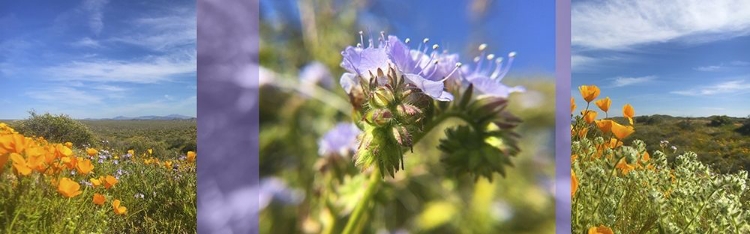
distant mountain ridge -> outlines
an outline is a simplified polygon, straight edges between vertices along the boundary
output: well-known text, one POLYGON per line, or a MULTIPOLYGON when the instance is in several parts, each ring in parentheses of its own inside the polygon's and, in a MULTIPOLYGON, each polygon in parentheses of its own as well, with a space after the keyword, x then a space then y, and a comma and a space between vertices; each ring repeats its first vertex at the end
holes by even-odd
POLYGON ((119 116, 112 118, 104 118, 96 119, 88 118, 85 120, 179 120, 196 119, 195 117, 187 116, 176 114, 170 114, 172 115, 162 116, 157 116, 153 115, 145 116, 133 117, 119 116))

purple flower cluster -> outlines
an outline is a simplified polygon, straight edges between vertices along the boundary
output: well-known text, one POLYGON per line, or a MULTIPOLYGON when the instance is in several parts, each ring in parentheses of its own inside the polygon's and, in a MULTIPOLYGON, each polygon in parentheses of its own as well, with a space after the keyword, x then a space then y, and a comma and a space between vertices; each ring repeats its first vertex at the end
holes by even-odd
MULTIPOLYGON (((342 75, 340 81, 341 85, 347 93, 351 93, 353 88, 359 85, 360 80, 368 80, 372 78, 372 74, 377 74, 378 69, 385 71, 392 67, 405 77, 408 83, 416 87, 429 96, 436 100, 443 101, 453 101, 453 95, 445 90, 444 80, 451 79, 464 81, 473 84, 475 88, 485 95, 505 98, 511 93, 524 91, 523 87, 509 87, 499 83, 507 73, 515 56, 515 52, 509 53, 509 60, 506 66, 502 66, 502 58, 496 58, 493 54, 485 55, 484 50, 487 46, 482 44, 479 48, 482 53, 480 57, 475 58, 476 67, 472 71, 466 67, 459 69, 462 65, 457 54, 450 54, 445 51, 438 53, 438 45, 432 45, 432 51, 428 52, 428 45, 429 39, 424 39, 416 50, 408 48, 409 38, 403 42, 395 36, 386 36, 382 32, 377 47, 370 38, 368 47, 363 47, 364 41, 360 31, 360 42, 356 47, 350 46, 341 52, 343 60, 340 66, 348 71, 342 75), (489 63, 486 67, 482 67, 486 59, 489 63)), ((379 81, 380 84, 387 81, 379 81)))

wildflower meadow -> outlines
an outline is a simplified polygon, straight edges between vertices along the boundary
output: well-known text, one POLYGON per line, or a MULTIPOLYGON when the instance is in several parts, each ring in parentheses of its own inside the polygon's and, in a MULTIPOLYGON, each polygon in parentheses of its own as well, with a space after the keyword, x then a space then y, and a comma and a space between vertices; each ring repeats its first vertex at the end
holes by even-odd
MULTIPOLYGON (((160 145, 150 141, 139 141, 143 145, 134 145, 130 142, 115 146, 89 131, 87 126, 66 116, 40 115, 34 114, 27 120, 0 123, 0 204, 0 233, 194 233, 196 229, 196 156, 195 150, 170 152, 147 147, 160 145), (71 141, 55 141, 51 139, 64 139, 68 137, 71 141), (33 126, 44 126, 39 130, 33 126)), ((136 133, 118 129, 119 134, 136 133)))
POLYGON ((621 109, 610 108, 613 101, 608 97, 601 98, 599 88, 594 85, 579 86, 580 98, 586 102, 586 106, 576 106, 575 97, 571 99, 571 113, 574 117, 571 126, 572 233, 750 233, 750 204, 748 200, 748 172, 744 170, 723 173, 698 160, 699 155, 693 152, 681 150, 667 140, 662 140, 655 146, 648 147, 644 141, 632 138, 641 126, 635 117, 635 108, 629 104, 622 106, 622 117, 611 117, 621 109))

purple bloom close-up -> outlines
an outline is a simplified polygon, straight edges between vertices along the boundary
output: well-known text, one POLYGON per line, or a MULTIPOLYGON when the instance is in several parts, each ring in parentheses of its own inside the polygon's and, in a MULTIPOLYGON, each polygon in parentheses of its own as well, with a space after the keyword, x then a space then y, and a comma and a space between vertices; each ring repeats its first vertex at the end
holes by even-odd
POLYGON ((284 181, 278 178, 274 177, 268 177, 262 178, 259 182, 258 190, 259 206, 260 210, 264 209, 270 203, 275 200, 281 202, 285 204, 296 204, 302 201, 304 194, 297 190, 289 188, 284 181))
POLYGON ((324 87, 328 88, 332 87, 333 76, 329 70, 325 65, 320 62, 315 61, 310 63, 301 69, 299 76, 300 82, 307 84, 319 84, 324 87))
MULTIPOLYGON (((525 88, 520 86, 510 87, 500 83, 509 70, 516 53, 512 52, 507 56, 509 57, 507 65, 503 66, 503 62, 502 58, 497 58, 493 64, 494 55, 489 55, 485 57, 484 53, 475 59, 476 63, 476 67, 472 70, 468 66, 463 69, 465 80, 474 85, 474 88, 484 95, 496 97, 507 98, 511 93, 518 92, 524 92, 525 88), (481 67, 486 60, 488 64, 486 68, 481 67)), ((481 46, 480 50, 484 48, 481 46)))
POLYGON ((357 147, 357 137, 361 131, 354 123, 340 123, 330 130, 318 141, 319 149, 319 154, 322 156, 326 156, 334 154, 337 155, 347 155, 351 152, 355 151, 357 147))

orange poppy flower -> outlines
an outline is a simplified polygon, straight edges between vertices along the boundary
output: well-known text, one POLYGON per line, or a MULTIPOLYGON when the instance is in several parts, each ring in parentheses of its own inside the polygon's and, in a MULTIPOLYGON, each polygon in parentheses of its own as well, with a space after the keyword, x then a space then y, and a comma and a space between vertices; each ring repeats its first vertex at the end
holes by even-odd
POLYGON ((611 132, 612 124, 613 121, 611 120, 597 120, 595 122, 597 126, 602 132, 606 134, 606 133, 611 132))
POLYGON ((102 195, 98 193, 95 193, 93 196, 93 203, 100 206, 104 204, 106 200, 105 196, 102 195))
POLYGON ((10 157, 13 162, 13 167, 18 174, 23 175, 25 176, 30 174, 32 170, 31 169, 28 165, 25 159, 20 154, 16 153, 12 153, 11 152, 10 157))
POLYGON ((89 174, 94 168, 94 167, 90 160, 86 159, 78 163, 77 163, 76 167, 79 173, 85 174, 89 174))
POLYGON ((584 99, 585 100, 590 103, 592 101, 600 94, 600 90, 596 85, 592 85, 588 86, 584 85, 579 87, 579 90, 584 99))
POLYGON ((628 118, 630 125, 633 125, 633 121, 632 117, 633 118, 635 114, 634 112, 634 108, 629 104, 626 104, 623 108, 623 113, 624 117, 628 118))
POLYGON ((592 227, 588 230, 588 234, 614 234, 613 230, 608 227, 604 226, 605 225, 601 225, 598 227, 592 227))
POLYGON ((620 125, 620 124, 613 121, 612 123, 611 130, 617 139, 622 140, 629 136, 630 135, 635 132, 634 128, 632 126, 628 126, 620 125))
POLYGON ((608 112, 608 110, 611 105, 611 100, 609 97, 605 97, 607 98, 601 99, 596 101, 596 104, 602 111, 607 112, 608 112))
POLYGON ((596 111, 588 110, 584 113, 583 112, 584 119, 586 122, 590 124, 594 122, 596 118, 597 114, 597 112, 596 111))
POLYGON ((98 154, 98 151, 97 150, 92 148, 88 148, 86 151, 89 156, 94 156, 98 154))
POLYGON ((193 151, 188 151, 187 154, 187 161, 190 162, 195 162, 196 157, 196 153, 193 151))
POLYGON ((127 213, 127 209, 125 206, 121 206, 121 201, 117 199, 115 199, 112 204, 114 212, 118 215, 122 215, 127 213))
POLYGON ((82 193, 80 190, 80 185, 76 182, 75 182, 68 178, 63 178, 59 181, 58 186, 58 192, 64 196, 69 198, 74 197, 82 193))
POLYGON ((108 189, 114 186, 118 181, 116 178, 110 175, 109 175, 107 176, 106 176, 103 182, 106 189, 108 189))

